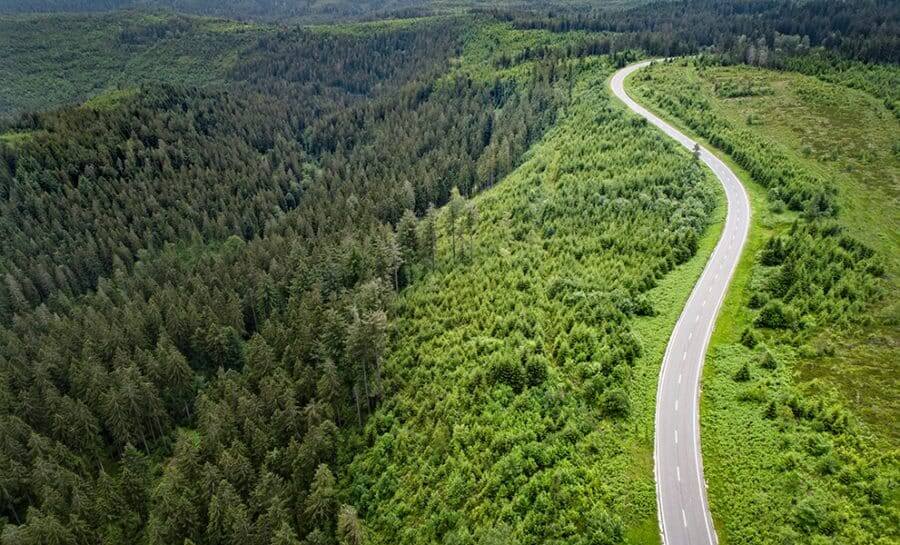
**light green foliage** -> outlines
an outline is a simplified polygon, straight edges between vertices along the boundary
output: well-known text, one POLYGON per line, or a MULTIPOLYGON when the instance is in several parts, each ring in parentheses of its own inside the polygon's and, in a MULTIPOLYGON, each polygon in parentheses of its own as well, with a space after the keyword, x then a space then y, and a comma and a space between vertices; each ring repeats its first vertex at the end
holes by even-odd
POLYGON ((712 178, 680 150, 646 124, 611 103, 603 81, 613 68, 590 60, 563 122, 530 153, 530 159, 499 185, 474 198, 480 217, 468 257, 453 259, 451 235, 440 233, 437 270, 411 286, 396 303, 394 344, 385 364, 385 390, 393 392, 365 426, 369 450, 357 456, 346 472, 351 503, 359 508, 376 543, 493 542, 493 528, 505 524, 502 543, 617 543, 655 519, 655 498, 649 459, 652 437, 652 397, 662 349, 678 309, 700 269, 696 264, 670 272, 697 252, 706 226, 715 202, 712 178), (661 296, 663 321, 653 326, 635 313, 650 314, 644 294, 669 276, 679 277, 688 270, 674 297, 661 296))
POLYGON ((526 77, 534 65, 534 61, 512 63, 508 62, 528 50, 543 47, 561 47, 576 42, 582 34, 578 32, 566 33, 556 33, 544 30, 525 31, 516 29, 507 23, 490 23, 470 26, 462 55, 458 62, 460 69, 469 76, 479 80, 492 81, 499 79, 521 79, 526 77))
POLYGON ((136 89, 117 89, 104 92, 92 97, 86 101, 83 106, 87 108, 98 110, 109 110, 113 109, 124 99, 126 99, 136 94, 136 89))
MULTIPOLYGON (((754 205, 754 224, 748 249, 717 327, 705 370, 702 420, 704 457, 712 507, 722 543, 891 543, 897 540, 898 496, 880 487, 900 478, 896 436, 896 350, 889 339, 897 337, 896 321, 891 320, 897 288, 886 272, 896 269, 896 213, 891 210, 895 188, 885 181, 897 178, 897 158, 891 156, 890 135, 897 132, 897 122, 878 99, 856 90, 796 74, 749 68, 682 63, 657 66, 632 82, 639 97, 730 153, 744 171, 754 205), (820 193, 804 191, 799 178, 830 189, 825 207, 820 193), (741 88, 761 92, 721 92, 741 88), (797 212, 785 212, 783 200, 797 212)), ((868 92, 875 92, 893 68, 872 66, 868 92)))
POLYGON ((394 19, 381 19, 370 21, 333 24, 314 24, 307 27, 310 30, 319 33, 340 36, 364 36, 376 33, 393 32, 400 30, 409 29, 432 20, 439 19, 436 17, 412 17, 414 18, 394 19))

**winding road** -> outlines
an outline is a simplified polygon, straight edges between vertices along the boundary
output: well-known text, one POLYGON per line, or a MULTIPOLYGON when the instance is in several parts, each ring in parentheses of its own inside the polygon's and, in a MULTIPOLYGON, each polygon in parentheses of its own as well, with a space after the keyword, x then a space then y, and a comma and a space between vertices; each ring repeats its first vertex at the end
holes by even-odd
MULTIPOLYGON (((750 219, 749 197, 738 178, 722 161, 700 145, 699 157, 714 173, 724 187, 728 205, 724 230, 671 335, 661 367, 656 402, 654 462, 659 522, 664 545, 716 545, 717 539, 707 500, 700 445, 699 424, 699 397, 703 363, 717 315, 747 239, 750 219)), ((697 143, 644 108, 628 96, 623 87, 623 82, 628 75, 649 65, 651 61, 645 61, 625 67, 614 74, 610 84, 613 93, 632 110, 687 148, 693 150, 697 143)))

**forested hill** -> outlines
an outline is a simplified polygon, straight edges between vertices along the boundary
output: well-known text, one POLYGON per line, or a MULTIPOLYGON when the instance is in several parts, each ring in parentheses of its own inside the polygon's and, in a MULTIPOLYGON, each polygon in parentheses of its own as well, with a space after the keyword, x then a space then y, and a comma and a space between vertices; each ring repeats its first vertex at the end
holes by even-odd
MULTIPOLYGON (((327 132, 341 130, 341 111, 369 97, 403 89, 412 79, 422 79, 417 88, 428 94, 428 80, 445 69, 448 56, 457 48, 450 23, 423 26, 426 30, 379 33, 364 37, 338 37, 292 31, 263 38, 231 73, 237 85, 228 91, 209 91, 152 85, 133 94, 113 95, 119 102, 113 106, 73 108, 54 113, 23 116, 8 129, 16 140, 0 150, 5 159, 0 168, 0 191, 4 195, 0 232, 11 244, 4 246, 5 283, 3 302, 5 319, 58 294, 73 296, 95 287, 97 279, 122 268, 128 271, 141 252, 184 240, 217 241, 234 234, 248 240, 264 234, 270 222, 295 206, 306 187, 304 138, 317 153, 335 147, 327 132), (313 61, 298 66, 289 61, 301 52, 313 61), (305 135, 310 124, 319 124, 323 129, 305 135), (60 198, 67 203, 64 210, 58 206, 60 198)), ((420 206, 440 199, 430 191, 422 194, 420 206)))
MULTIPOLYGON (((593 30, 606 15, 505 10, 300 27, 135 11, 98 15, 18 15, 0 18, 0 101, 0 270, 0 545, 131 543, 151 545, 268 545, 646 543, 658 538, 652 467, 653 401, 660 360, 668 335, 716 240, 725 205, 710 175, 688 154, 611 100, 604 81, 617 66, 666 51, 700 52, 699 65, 745 62, 759 66, 794 66, 877 96, 881 118, 897 103, 895 65, 865 65, 835 41, 778 35, 769 17, 748 35, 693 41, 664 23, 593 30)), ((759 288, 745 345, 801 341, 835 317, 863 317, 886 289, 878 252, 841 233, 838 188, 787 166, 792 158, 757 144, 739 160, 767 183, 773 209, 796 226, 758 247, 776 279, 759 288), (800 286, 834 286, 825 300, 800 286)), ((896 456, 874 463, 848 412, 811 394, 771 398, 762 387, 747 394, 767 407, 761 417, 784 429, 837 423, 847 447, 833 462, 807 462, 809 487, 835 482, 834 490, 791 505, 793 487, 776 522, 795 543, 833 543, 842 520, 859 544, 894 538, 898 510, 889 498, 896 456), (849 502, 860 507, 844 517, 813 521, 849 502)), ((717 142, 749 141, 713 116, 695 121, 717 142)), ((881 34, 856 32, 850 41, 866 52, 886 43, 881 34)), ((791 459, 773 463, 788 484, 801 482, 791 459)), ((741 82, 720 89, 743 98, 757 89, 741 82)), ((826 452, 804 435, 796 447, 817 456, 826 452)), ((729 15, 702 0, 704 22, 729 15)), ((661 105, 695 111, 691 96, 661 105)), ((789 358, 773 364, 790 385, 789 358)))
POLYGON ((421 3, 414 0, 373 0, 353 1, 341 0, 337 2, 318 0, 303 1, 253 0, 245 0, 233 2, 224 2, 213 0, 0 0, 0 13, 41 13, 70 12, 74 13, 97 12, 139 8, 152 9, 163 9, 208 16, 271 20, 293 18, 332 20, 342 18, 358 18, 364 16, 374 16, 385 11, 413 7, 421 3))
POLYGON ((381 18, 391 16, 402 16, 458 13, 469 8, 507 7, 533 9, 576 6, 581 9, 596 7, 622 7, 642 3, 643 0, 554 0, 549 2, 545 0, 300 0, 245 0, 226 2, 215 0, 0 0, 0 13, 78 13, 110 11, 124 9, 136 9, 167 10, 198 15, 235 18, 245 20, 323 22, 381 18))
POLYGON ((561 102, 556 61, 535 64, 518 79, 486 80, 450 68, 449 59, 462 51, 460 20, 442 20, 399 29, 312 37, 305 31, 285 31, 261 41, 231 75, 236 82, 225 91, 151 85, 80 107, 20 117, 0 141, 3 245, 3 328, 0 332, 0 454, 2 537, 17 543, 122 542, 179 543, 295 543, 298 535, 325 544, 359 526, 352 506, 338 507, 334 480, 345 430, 364 420, 384 394, 379 376, 387 331, 386 313, 394 292, 410 282, 414 268, 435 266, 436 217, 430 206, 444 203, 456 186, 466 195, 504 176, 551 123, 561 102), (302 51, 307 61, 300 65, 290 62, 302 51))

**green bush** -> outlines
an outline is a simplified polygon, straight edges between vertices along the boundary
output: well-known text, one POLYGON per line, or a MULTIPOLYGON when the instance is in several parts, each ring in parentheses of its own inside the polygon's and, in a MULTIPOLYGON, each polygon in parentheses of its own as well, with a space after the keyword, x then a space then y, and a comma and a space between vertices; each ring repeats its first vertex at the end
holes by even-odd
POLYGON ((748 382, 751 378, 751 374, 749 366, 747 363, 743 363, 734 376, 734 380, 740 382, 748 382))
POLYGON ((513 355, 506 352, 499 351, 494 354, 492 358, 491 369, 496 383, 504 384, 510 386, 514 392, 519 393, 522 391, 526 383, 526 372, 522 365, 513 355))
POLYGON ((546 380, 548 373, 548 362, 547 358, 539 354, 529 356, 525 364, 525 369, 526 381, 529 386, 536 386, 541 384, 546 380))
POLYGON ((759 341, 759 335, 753 328, 747 327, 741 332, 740 342, 749 349, 753 349, 757 345, 759 341))
POLYGON ((627 393, 620 387, 613 387, 603 393, 601 401, 602 410, 604 415, 614 418, 624 418, 630 415, 631 409, 631 403, 627 393))
POLYGON ((778 367, 777 361, 774 356, 768 348, 763 347, 762 353, 759 359, 761 367, 768 370, 774 370, 778 367))
POLYGON ((754 325, 758 327, 774 329, 785 329, 794 327, 796 324, 796 318, 795 314, 790 307, 786 305, 779 300, 775 299, 770 301, 762 308, 754 321, 754 325))

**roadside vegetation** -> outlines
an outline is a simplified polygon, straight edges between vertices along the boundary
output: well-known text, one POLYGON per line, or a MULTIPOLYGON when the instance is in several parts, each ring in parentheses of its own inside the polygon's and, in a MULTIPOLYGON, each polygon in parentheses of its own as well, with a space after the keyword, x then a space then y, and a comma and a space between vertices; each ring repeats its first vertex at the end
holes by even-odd
POLYGON ((897 76, 895 67, 873 66, 869 93, 856 90, 860 85, 827 83, 834 71, 822 70, 823 80, 795 73, 740 66, 723 66, 703 59, 659 64, 635 75, 629 84, 640 98, 726 153, 743 171, 756 203, 751 244, 713 339, 704 380, 702 423, 704 458, 712 508, 723 543, 767 543, 765 535, 800 543, 887 543, 897 538, 898 499, 893 485, 899 474, 895 400, 898 353, 896 182, 900 163, 889 142, 898 132, 898 122, 883 98, 893 91, 872 86, 897 76))
POLYGON ((636 330, 635 323, 662 314, 658 329, 669 331, 711 246, 704 243, 704 256, 693 260, 716 203, 713 180, 690 157, 613 103, 604 85, 612 64, 586 61, 571 104, 559 125, 529 154, 530 159, 499 184, 475 199, 479 227, 453 241, 454 203, 440 214, 439 266, 402 294, 396 305, 395 343, 385 363, 386 401, 365 427, 368 448, 348 467, 348 489, 379 543, 466 542, 503 539, 519 543, 618 543, 627 533, 657 540, 652 464, 653 391, 666 336, 636 330), (674 297, 657 297, 654 288, 670 274, 685 275, 674 297))

